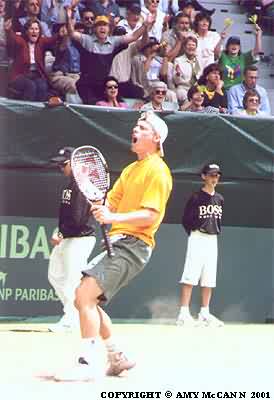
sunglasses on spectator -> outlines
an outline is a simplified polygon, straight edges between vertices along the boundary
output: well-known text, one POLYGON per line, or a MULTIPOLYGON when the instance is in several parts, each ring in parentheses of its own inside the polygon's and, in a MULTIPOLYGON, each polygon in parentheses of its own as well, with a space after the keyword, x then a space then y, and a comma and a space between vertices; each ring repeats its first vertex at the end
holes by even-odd
POLYGON ((160 95, 166 95, 167 92, 164 90, 163 90, 157 89, 159 90, 155 90, 155 94, 160 95))
POLYGON ((106 88, 109 89, 118 89, 118 85, 106 85, 106 88))
POLYGON ((248 101, 254 103, 259 103, 259 99, 253 98, 249 98, 248 101))
POLYGON ((91 17, 84 17, 85 22, 86 21, 90 21, 88 20, 94 21, 95 17, 89 16, 91 17))

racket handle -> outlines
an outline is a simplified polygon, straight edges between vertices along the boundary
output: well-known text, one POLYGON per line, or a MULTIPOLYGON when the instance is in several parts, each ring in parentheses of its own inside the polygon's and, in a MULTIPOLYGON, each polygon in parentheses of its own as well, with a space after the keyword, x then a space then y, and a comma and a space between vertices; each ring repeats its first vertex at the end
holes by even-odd
POLYGON ((111 242, 110 237, 107 230, 106 225, 102 224, 101 227, 102 233, 104 240, 108 256, 109 257, 113 257, 115 253, 114 252, 113 247, 111 242))

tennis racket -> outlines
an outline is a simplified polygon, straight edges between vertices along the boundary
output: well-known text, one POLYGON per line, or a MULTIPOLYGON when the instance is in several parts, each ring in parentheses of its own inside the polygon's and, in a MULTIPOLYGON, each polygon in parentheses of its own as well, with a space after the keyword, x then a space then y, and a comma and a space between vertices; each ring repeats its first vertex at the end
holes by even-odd
MULTIPOLYGON (((107 164, 101 152, 96 148, 89 145, 76 148, 71 155, 71 165, 72 173, 79 189, 91 205, 94 202, 103 200, 105 202, 106 197, 110 184, 110 176, 107 164)), ((105 225, 101 224, 102 232, 108 256, 113 257, 114 253, 108 232, 105 225)))

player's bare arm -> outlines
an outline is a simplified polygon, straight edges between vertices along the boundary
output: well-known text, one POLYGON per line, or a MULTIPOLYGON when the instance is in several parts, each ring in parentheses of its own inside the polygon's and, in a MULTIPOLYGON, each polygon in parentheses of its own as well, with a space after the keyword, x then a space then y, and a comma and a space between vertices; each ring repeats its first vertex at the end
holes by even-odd
POLYGON ((142 226, 144 227, 149 226, 155 222, 158 216, 158 212, 156 210, 145 208, 139 210, 126 213, 119 213, 111 212, 108 207, 104 206, 95 205, 92 209, 93 214, 98 222, 101 224, 122 223, 130 223, 136 226, 142 226))

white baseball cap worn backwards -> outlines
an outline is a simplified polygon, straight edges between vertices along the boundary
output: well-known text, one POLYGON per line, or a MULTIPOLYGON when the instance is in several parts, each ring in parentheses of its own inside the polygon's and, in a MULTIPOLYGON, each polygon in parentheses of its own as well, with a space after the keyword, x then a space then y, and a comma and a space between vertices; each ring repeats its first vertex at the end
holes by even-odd
POLYGON ((160 144, 159 142, 160 148, 160 154, 163 158, 164 155, 163 144, 166 139, 168 135, 168 128, 166 123, 152 111, 148 111, 141 114, 140 120, 144 120, 148 122, 152 127, 155 132, 160 136, 160 144))

